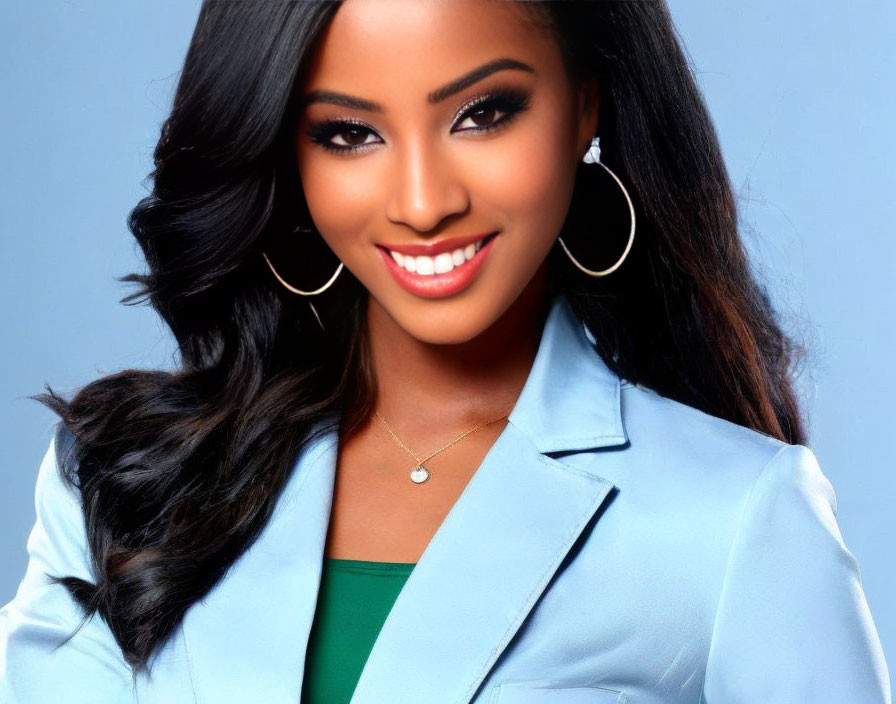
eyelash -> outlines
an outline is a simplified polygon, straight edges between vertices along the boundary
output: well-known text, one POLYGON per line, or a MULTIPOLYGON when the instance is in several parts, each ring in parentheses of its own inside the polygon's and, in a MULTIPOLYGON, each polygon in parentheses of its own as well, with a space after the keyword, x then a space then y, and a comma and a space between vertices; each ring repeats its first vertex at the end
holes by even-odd
MULTIPOLYGON (((498 90, 476 97, 461 110, 456 122, 461 122, 476 111, 485 108, 492 108, 504 114, 499 119, 487 125, 459 130, 463 132, 483 133, 504 127, 529 106, 529 98, 527 93, 516 90, 498 90)), ((365 150, 375 143, 367 143, 353 146, 337 145, 330 141, 333 137, 344 133, 352 129, 358 129, 371 133, 375 131, 359 121, 350 120, 327 120, 309 125, 308 135, 314 143, 329 151, 341 154, 365 150)))

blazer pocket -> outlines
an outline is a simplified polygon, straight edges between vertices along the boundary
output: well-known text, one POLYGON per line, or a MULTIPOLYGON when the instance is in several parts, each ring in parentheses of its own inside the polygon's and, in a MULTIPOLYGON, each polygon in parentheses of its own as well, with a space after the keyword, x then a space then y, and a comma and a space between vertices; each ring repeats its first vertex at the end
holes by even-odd
POLYGON ((490 700, 490 704, 623 704, 627 701, 622 691, 599 687, 551 687, 543 685, 522 683, 505 683, 497 686, 495 696, 490 700))

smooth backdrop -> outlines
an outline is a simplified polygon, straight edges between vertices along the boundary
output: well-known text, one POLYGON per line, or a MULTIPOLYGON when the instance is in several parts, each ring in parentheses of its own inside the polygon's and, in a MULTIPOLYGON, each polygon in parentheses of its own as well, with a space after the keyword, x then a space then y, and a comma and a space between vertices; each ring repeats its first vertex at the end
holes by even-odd
MULTIPOLYGON (((892 424, 896 399, 894 258, 896 125, 896 2, 861 0, 851 4, 798 0, 719 3, 713 0, 670 0, 670 8, 692 60, 718 131, 738 198, 745 242, 787 328, 810 350, 798 382, 810 421, 811 444, 836 490, 843 538, 860 563, 864 587, 891 669, 896 665, 896 604, 894 582, 896 432, 892 424)), ((144 269, 136 243, 124 225, 127 213, 146 192, 152 151, 166 113, 199 8, 197 0, 5 0, 0 5, 0 274, 2 353, 0 385, 0 605, 12 597, 26 566, 25 540, 34 518, 33 491, 37 468, 48 443, 56 415, 26 396, 40 392, 45 382, 66 395, 99 375, 127 367, 171 367, 174 349, 170 335, 148 307, 126 307, 117 302, 134 288, 115 281, 116 276, 144 269)))

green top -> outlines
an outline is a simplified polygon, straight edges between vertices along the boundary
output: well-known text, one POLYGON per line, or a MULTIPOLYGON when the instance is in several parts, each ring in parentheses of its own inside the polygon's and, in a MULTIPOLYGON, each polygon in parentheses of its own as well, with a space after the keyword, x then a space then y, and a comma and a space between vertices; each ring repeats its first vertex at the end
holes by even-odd
POLYGON ((301 698, 302 704, 348 704, 371 649, 394 602, 416 563, 379 562, 325 558, 316 610, 307 648, 301 698))

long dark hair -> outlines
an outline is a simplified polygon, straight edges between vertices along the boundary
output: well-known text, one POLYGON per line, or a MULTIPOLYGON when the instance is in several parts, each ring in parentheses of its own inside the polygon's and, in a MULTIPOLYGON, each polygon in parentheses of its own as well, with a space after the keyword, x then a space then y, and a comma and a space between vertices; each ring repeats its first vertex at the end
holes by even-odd
MULTIPOLYGON (((289 293, 271 277, 260 251, 296 243, 295 259, 329 276, 338 262, 316 234, 295 234, 310 223, 290 142, 301 68, 337 9, 339 2, 205 2, 202 7, 173 102, 154 154, 153 191, 132 210, 127 222, 146 258, 149 273, 120 277, 142 287, 121 302, 149 302, 169 325, 179 344, 179 362, 174 371, 126 370, 89 382, 67 402, 50 388, 34 397, 54 410, 77 443, 68 480, 80 488, 96 583, 57 575, 87 613, 100 612, 136 673, 178 625, 188 607, 208 593, 264 528, 297 455, 321 420, 333 419, 348 434, 370 413, 375 392, 364 323, 367 291, 347 269, 326 293, 314 299, 322 326, 304 298, 289 293)), ((572 77, 599 77, 601 158, 627 185, 637 210, 638 234, 625 265, 608 277, 592 278, 579 273, 556 247, 549 256, 550 290, 563 293, 597 339, 596 351, 617 374, 686 404, 791 443, 804 443, 804 432, 790 378, 800 350, 782 332, 766 294, 754 281, 738 231, 734 198, 713 127, 663 0, 528 3, 559 42, 572 77)), ((602 198, 589 176, 580 175, 562 234, 565 241, 606 243, 595 200, 602 198)))

